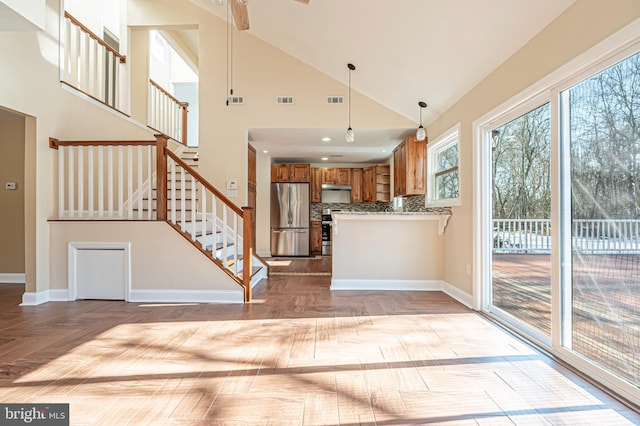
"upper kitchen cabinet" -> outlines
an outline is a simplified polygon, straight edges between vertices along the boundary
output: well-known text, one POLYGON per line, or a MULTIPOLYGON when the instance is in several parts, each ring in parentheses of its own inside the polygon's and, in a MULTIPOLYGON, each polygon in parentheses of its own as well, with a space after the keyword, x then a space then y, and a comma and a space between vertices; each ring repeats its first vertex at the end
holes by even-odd
POLYGON ((310 164, 272 164, 271 169, 271 182, 310 182, 310 170, 311 172, 310 164))
POLYGON ((378 201, 382 202, 386 202, 390 201, 390 165, 377 165, 363 169, 362 188, 364 202, 374 202, 378 201))
POLYGON ((310 164, 291 164, 290 182, 310 182, 310 164))
POLYGON ((351 185, 351 203, 358 203, 363 201, 363 190, 362 186, 363 182, 363 169, 359 168, 350 168, 351 179, 350 177, 351 185))
POLYGON ((317 202, 321 202, 322 186, 322 173, 323 169, 319 168, 311 168, 311 182, 310 197, 312 203, 317 202))
POLYGON ((322 168, 322 184, 327 184, 350 185, 351 183, 351 174, 349 168, 322 168))
POLYGON ((418 195, 422 195, 426 194, 426 152, 427 140, 422 141, 418 141, 415 136, 408 136, 393 152, 394 178, 394 196, 418 195))

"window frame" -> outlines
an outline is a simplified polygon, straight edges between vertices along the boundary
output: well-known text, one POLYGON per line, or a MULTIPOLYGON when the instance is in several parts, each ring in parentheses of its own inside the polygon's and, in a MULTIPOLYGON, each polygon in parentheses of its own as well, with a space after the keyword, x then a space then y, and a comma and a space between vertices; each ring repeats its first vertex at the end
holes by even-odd
POLYGON ((457 123, 456 125, 444 132, 434 140, 427 144, 427 192, 425 202, 426 207, 454 207, 461 206, 461 189, 460 144, 460 134, 461 124, 457 123), (437 198, 436 178, 445 174, 451 173, 455 171, 458 171, 458 196, 454 198, 437 198), (455 145, 458 145, 457 166, 439 172, 437 162, 439 153, 455 145))

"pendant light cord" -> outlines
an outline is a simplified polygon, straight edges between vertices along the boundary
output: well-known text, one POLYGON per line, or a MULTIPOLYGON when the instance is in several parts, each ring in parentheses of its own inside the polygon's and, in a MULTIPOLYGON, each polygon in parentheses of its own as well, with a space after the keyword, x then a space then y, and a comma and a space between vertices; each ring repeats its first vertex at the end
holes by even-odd
POLYGON ((348 122, 348 127, 351 128, 351 70, 349 67, 349 97, 348 114, 348 118, 349 124, 348 122))

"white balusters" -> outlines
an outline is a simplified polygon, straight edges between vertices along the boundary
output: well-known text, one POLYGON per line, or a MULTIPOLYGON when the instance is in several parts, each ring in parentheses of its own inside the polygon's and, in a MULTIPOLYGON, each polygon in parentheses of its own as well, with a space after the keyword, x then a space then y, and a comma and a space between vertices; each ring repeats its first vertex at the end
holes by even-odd
POLYGON ((97 148, 98 158, 98 194, 98 217, 103 219, 104 215, 104 165, 103 146, 99 145, 97 148))
POLYGON ((147 176, 146 183, 147 205, 147 220, 153 220, 153 167, 152 163, 153 157, 153 150, 151 146, 147 146, 147 176))
POLYGON ((133 164, 133 146, 129 145, 127 148, 127 200, 131 200, 127 205, 127 219, 132 220, 133 218, 133 164))
POLYGON ((68 174, 67 172, 68 179, 68 217, 75 217, 74 207, 75 203, 75 187, 74 183, 75 177, 74 168, 75 170, 74 151, 74 147, 70 146, 68 150, 68 174))
MULTIPOLYGON (((207 233, 207 190, 204 184, 201 184, 201 190, 202 194, 200 214, 201 216, 201 245, 204 250, 208 249, 207 248, 207 237, 206 239, 207 233)), ((213 246, 212 251, 215 251, 215 241, 213 241, 213 246)), ((212 239, 215 239, 215 231, 212 236, 212 239)))
POLYGON ((113 156, 113 146, 108 146, 107 149, 108 164, 107 165, 107 177, 108 185, 107 189, 108 209, 108 217, 113 219, 114 215, 114 169, 113 165, 114 161, 113 156))
MULTIPOLYGON (((185 215, 186 207, 186 183, 185 170, 181 166, 180 171, 180 215, 181 227, 183 233, 186 229, 186 213, 185 215)), ((174 169, 175 171, 175 162, 173 164, 174 169)), ((174 173, 174 171, 171 172, 174 173)), ((174 201, 175 204, 175 198, 174 201)))
POLYGON ((78 156, 78 170, 77 179, 78 183, 77 188, 77 199, 78 217, 82 218, 84 209, 84 158, 83 153, 84 151, 83 146, 78 146, 77 152, 78 156))
POLYGON ((121 64, 124 60, 124 56, 114 52, 101 38, 82 27, 78 21, 65 12, 65 20, 64 69, 62 75, 65 82, 96 99, 117 109, 120 107, 119 90, 120 70, 121 64))
POLYGON ((197 201, 197 197, 196 182, 195 178, 191 174, 191 181, 190 179, 191 185, 191 227, 192 233, 191 231, 192 240, 195 241, 196 237, 196 233, 197 201))
POLYGON ((148 123, 150 127, 159 131, 169 136, 175 140, 185 143, 182 139, 182 127, 186 125, 183 121, 182 110, 182 104, 172 95, 152 80, 149 80, 149 100, 148 123))

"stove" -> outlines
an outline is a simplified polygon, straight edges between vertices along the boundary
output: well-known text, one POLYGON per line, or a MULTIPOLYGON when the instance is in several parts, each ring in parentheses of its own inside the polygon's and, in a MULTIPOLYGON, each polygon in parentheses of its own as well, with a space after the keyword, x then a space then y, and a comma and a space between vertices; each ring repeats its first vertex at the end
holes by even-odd
MULTIPOLYGON (((332 212, 330 209, 324 209, 322 213, 322 256, 331 256, 331 234, 332 212)), ((336 212, 336 210, 332 211, 336 212)))

